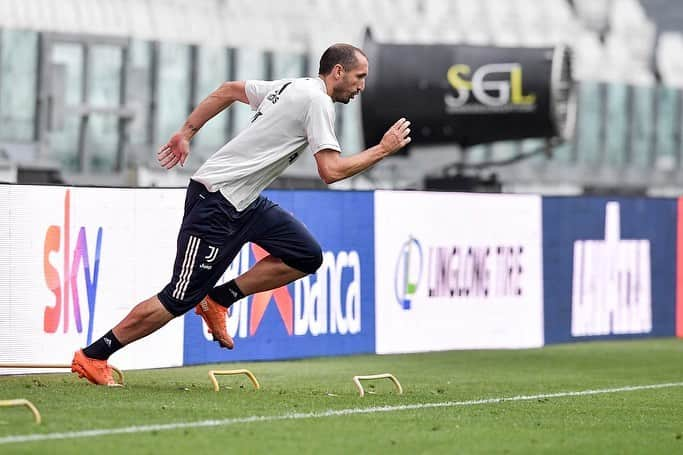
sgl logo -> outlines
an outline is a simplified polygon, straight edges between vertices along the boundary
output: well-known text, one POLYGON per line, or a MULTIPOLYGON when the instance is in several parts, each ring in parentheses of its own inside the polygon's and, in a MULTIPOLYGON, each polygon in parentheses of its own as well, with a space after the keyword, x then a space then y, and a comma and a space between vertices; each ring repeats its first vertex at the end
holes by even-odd
POLYGON ((91 343, 93 327, 99 271, 100 256, 103 230, 99 226, 97 233, 94 260, 90 262, 85 225, 78 229, 75 246, 71 250, 71 226, 70 191, 66 190, 64 202, 64 217, 62 226, 52 225, 48 227, 45 235, 43 261, 45 282, 48 288, 54 295, 54 305, 44 307, 44 332, 49 333, 56 333, 62 320, 63 333, 69 332, 70 319, 69 314, 71 305, 73 309, 73 316, 78 334, 83 332, 80 295, 77 279, 81 266, 83 271, 85 289, 87 298, 88 318, 87 345, 91 343), (58 260, 61 253, 61 262, 58 260))
POLYGON ((400 249, 395 268, 394 292, 398 304, 405 310, 411 309, 413 299, 417 291, 422 276, 423 264, 423 254, 422 247, 419 241, 411 236, 407 241, 403 243, 400 249))
MULTIPOLYGON (((323 263, 316 273, 302 278, 287 286, 253 295, 239 301, 232 306, 227 328, 229 335, 238 338, 248 338, 257 336, 267 309, 274 305, 282 325, 288 336, 323 335, 329 334, 352 335, 361 333, 361 266, 359 252, 353 251, 323 252, 323 263)), ((237 276, 250 268, 250 252, 257 262, 269 254, 256 244, 246 244, 229 267, 222 279, 226 281, 237 276)), ((211 339, 204 325, 204 334, 207 340, 211 339)))
POLYGON ((518 112, 533 112, 536 108, 536 95, 532 93, 525 95, 523 89, 523 70, 521 64, 517 63, 485 64, 474 71, 472 78, 468 79, 472 69, 469 65, 461 64, 452 65, 447 71, 446 78, 453 90, 444 95, 445 108, 446 114, 467 113, 495 113, 518 112), (468 103, 472 99, 477 103, 468 103))

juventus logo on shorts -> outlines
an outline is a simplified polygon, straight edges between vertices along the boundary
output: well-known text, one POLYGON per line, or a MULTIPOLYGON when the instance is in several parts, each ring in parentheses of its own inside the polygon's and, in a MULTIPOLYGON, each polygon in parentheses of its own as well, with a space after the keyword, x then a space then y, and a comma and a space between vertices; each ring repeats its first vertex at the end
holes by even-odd
POLYGON ((204 257, 205 262, 209 263, 213 262, 216 258, 218 254, 219 249, 217 247, 211 246, 209 244, 209 247, 210 251, 208 255, 204 257))

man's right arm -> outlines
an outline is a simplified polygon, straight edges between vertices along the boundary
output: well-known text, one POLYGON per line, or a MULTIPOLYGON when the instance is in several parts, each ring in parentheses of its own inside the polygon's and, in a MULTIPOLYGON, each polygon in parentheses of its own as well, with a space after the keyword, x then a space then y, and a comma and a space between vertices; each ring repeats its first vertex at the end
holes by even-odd
POLYGON ((227 108, 236 101, 249 104, 245 87, 245 81, 230 81, 225 82, 205 98, 192 112, 179 132, 188 140, 192 138, 206 122, 222 111, 227 108))
POLYGON ((244 81, 230 81, 224 83, 205 98, 191 113, 179 131, 172 135, 168 143, 161 147, 157 154, 157 158, 161 166, 167 169, 171 169, 178 164, 183 165, 189 153, 189 142, 193 137, 206 122, 228 107, 236 101, 249 104, 244 81))

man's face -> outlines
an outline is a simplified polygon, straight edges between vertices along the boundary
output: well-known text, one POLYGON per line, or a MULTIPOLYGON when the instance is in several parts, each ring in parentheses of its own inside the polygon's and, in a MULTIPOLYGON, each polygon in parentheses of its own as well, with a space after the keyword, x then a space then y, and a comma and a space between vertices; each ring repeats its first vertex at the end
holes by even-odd
POLYGON ((333 71, 335 71, 336 82, 333 89, 332 99, 336 102, 340 102, 346 104, 359 93, 365 89, 365 82, 368 72, 368 62, 365 56, 357 52, 357 64, 352 68, 344 68, 338 64, 333 71))

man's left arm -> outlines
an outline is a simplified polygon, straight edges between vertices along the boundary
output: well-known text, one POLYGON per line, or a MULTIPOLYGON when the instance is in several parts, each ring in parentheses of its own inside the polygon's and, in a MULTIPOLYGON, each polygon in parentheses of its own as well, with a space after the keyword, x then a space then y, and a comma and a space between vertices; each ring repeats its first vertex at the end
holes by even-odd
POLYGON ((385 133, 380 143, 354 155, 343 157, 340 152, 332 149, 321 149, 315 155, 319 175, 326 184, 334 183, 357 174, 370 167, 384 158, 401 149, 411 141, 409 128, 410 122, 402 117, 385 133))

